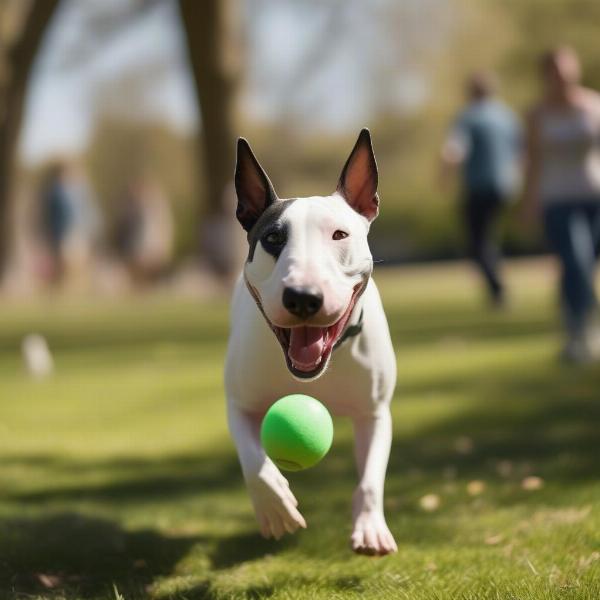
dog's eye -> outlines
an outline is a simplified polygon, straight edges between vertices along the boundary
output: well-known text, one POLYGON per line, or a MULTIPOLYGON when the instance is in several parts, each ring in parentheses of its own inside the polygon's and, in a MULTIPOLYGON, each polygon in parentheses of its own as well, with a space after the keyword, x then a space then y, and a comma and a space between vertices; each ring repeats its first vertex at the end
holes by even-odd
POLYGON ((284 244, 286 240, 285 231, 272 231, 266 234, 263 239, 265 242, 271 245, 279 245, 284 244))
POLYGON ((333 234, 332 239, 335 240, 341 240, 347 238, 349 234, 341 230, 336 230, 333 234))

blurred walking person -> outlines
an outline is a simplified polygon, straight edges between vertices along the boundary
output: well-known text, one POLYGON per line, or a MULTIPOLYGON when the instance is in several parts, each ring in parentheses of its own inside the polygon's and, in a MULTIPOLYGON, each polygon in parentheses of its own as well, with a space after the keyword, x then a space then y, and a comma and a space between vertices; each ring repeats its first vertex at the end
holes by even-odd
POLYGON ((138 177, 131 181, 127 188, 121 203, 121 211, 117 218, 117 244, 119 253, 135 282, 140 283, 154 281, 162 276, 170 264, 173 257, 174 243, 174 225, 171 207, 160 186, 147 177, 138 177))
POLYGON ((546 53, 542 58, 540 66, 543 88, 542 97, 530 114, 528 122, 528 161, 523 211, 526 221, 531 222, 539 218, 543 220, 546 236, 562 267, 561 297, 566 339, 562 358, 575 362, 586 362, 600 357, 600 336, 596 319, 597 300, 594 282, 595 268, 600 248, 600 94, 580 86, 581 67, 576 53, 571 47, 561 46, 546 53))
POLYGON ((41 191, 41 233, 49 251, 50 259, 49 280, 56 284, 67 278, 83 274, 92 258, 98 242, 101 228, 101 218, 92 193, 83 175, 72 166, 64 162, 58 162, 51 167, 41 191))
POLYGON ((470 256, 475 261, 483 275, 493 306, 503 306, 505 298, 505 288, 500 271, 500 251, 496 236, 496 226, 503 207, 514 197, 520 178, 520 168, 521 129, 518 119, 510 108, 495 95, 495 79, 490 73, 480 72, 471 76, 467 82, 467 105, 456 118, 442 147, 441 154, 442 179, 447 179, 450 172, 460 169, 462 177, 462 201, 461 205, 470 256))

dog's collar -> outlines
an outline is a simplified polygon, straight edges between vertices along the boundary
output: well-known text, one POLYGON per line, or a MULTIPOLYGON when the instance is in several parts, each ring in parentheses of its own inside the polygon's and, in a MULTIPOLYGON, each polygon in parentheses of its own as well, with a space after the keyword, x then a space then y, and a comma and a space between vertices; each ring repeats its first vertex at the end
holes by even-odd
POLYGON ((363 323, 364 309, 361 309, 360 315, 357 323, 348 326, 340 337, 335 344, 333 348, 334 350, 341 346, 347 340, 358 335, 362 332, 363 327, 363 323))

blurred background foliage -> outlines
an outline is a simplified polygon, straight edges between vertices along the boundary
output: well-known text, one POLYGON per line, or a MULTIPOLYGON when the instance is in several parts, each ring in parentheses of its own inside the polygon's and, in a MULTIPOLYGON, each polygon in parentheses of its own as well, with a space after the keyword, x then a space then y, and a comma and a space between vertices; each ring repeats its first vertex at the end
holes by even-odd
MULTIPOLYGON (((523 116, 537 95, 537 59, 543 50, 562 42, 570 43, 581 53, 585 84, 600 89, 600 55, 597 51, 600 2, 591 0, 378 0, 373 2, 298 0, 239 0, 231 3, 235 21, 226 51, 234 54, 240 67, 235 73, 234 133, 248 137, 281 196, 327 193, 334 189, 339 171, 360 127, 370 126, 380 167, 382 215, 373 228, 374 254, 392 261, 454 257, 463 253, 455 198, 460 190, 442 190, 436 177, 437 155, 448 126, 463 101, 462 81, 473 69, 494 69, 499 75, 502 96, 523 116)), ((175 127, 151 106, 156 89, 168 85, 170 73, 182 58, 165 56, 99 81, 92 95, 93 129, 80 153, 106 214, 111 215, 131 173, 150 171, 162 183, 174 207, 177 229, 177 252, 180 257, 196 251, 198 231, 208 205, 202 139, 205 129, 200 117, 187 128, 175 127)), ((84 13, 71 43, 63 46, 55 70, 83 70, 105 46, 117 43, 119 36, 140 26, 154 11, 165 12, 165 26, 180 28, 175 2, 125 0, 76 6, 67 0, 60 10, 78 10, 84 13), (102 29, 112 10, 117 16, 126 7, 139 17, 102 29)), ((523 237, 513 216, 506 223, 508 253, 539 252, 542 240, 523 237)), ((24 165, 21 178, 29 181, 45 167, 44 160, 24 165)))

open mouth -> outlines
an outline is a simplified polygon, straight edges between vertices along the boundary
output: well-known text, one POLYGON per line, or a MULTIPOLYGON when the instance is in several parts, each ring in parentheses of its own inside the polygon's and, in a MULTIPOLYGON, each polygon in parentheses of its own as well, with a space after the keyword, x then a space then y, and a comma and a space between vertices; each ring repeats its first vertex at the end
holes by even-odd
POLYGON ((345 330, 357 300, 364 287, 360 284, 355 287, 350 303, 344 313, 337 322, 332 325, 324 327, 318 327, 307 325, 302 325, 291 328, 282 328, 269 323, 280 343, 283 349, 288 368, 293 375, 299 378, 308 379, 316 377, 326 368, 333 349, 345 330))

